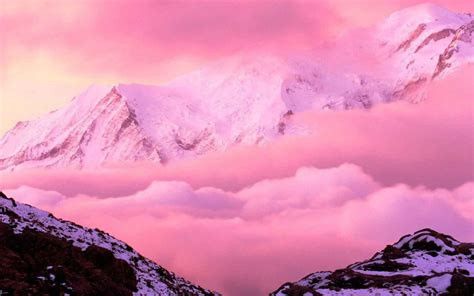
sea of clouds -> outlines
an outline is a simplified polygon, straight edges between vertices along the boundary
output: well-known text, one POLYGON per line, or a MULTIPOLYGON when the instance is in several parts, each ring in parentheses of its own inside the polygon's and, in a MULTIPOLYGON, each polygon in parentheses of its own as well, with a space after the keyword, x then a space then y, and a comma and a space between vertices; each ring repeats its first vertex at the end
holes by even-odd
POLYGON ((195 159, 178 161, 163 167, 151 164, 121 165, 95 171, 37 170, 0 173, 0 185, 10 197, 51 212, 55 215, 87 226, 100 228, 125 241, 151 259, 194 282, 229 295, 258 295, 270 292, 286 281, 296 280, 311 272, 339 268, 352 262, 364 259, 405 234, 427 227, 450 234, 459 240, 474 241, 474 183, 473 172, 474 164, 473 73, 472 66, 429 86, 427 100, 415 105, 401 102, 377 106, 370 110, 356 110, 336 112, 312 112, 296 115, 295 121, 310 128, 312 132, 304 136, 283 138, 263 147, 243 146, 220 153, 214 153, 195 159))

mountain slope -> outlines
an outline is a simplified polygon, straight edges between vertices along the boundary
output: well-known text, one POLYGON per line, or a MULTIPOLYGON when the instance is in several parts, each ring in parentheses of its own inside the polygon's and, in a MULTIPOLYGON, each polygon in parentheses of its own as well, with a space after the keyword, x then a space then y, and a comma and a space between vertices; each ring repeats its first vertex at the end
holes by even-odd
POLYGON ((375 34, 381 46, 385 48, 385 57, 391 60, 393 71, 399 73, 396 78, 396 84, 395 97, 402 96, 416 88, 424 82, 442 76, 451 72, 461 65, 474 62, 474 48, 473 44, 474 18, 472 14, 452 13, 437 5, 431 4, 421 4, 393 13, 378 26, 375 34))
POLYGON ((0 192, 0 257, 0 291, 16 295, 30 294, 69 295, 215 295, 218 294, 195 285, 177 276, 139 254, 128 245, 97 229, 89 229, 70 222, 59 219, 48 213, 27 205, 16 202, 0 192))
POLYGON ((329 50, 334 56, 315 57, 309 54, 285 58, 264 53, 243 53, 217 62, 204 69, 185 75, 163 86, 155 86, 135 84, 108 86, 92 86, 65 107, 34 120, 19 123, 4 135, 0 142, 0 171, 32 167, 60 167, 92 169, 116 162, 149 161, 163 163, 176 159, 199 156, 211 151, 222 151, 239 144, 260 145, 287 134, 307 133, 306 129, 292 125, 292 114, 309 110, 369 108, 378 103, 400 100, 417 101, 423 99, 423 86, 432 79, 439 79, 463 65, 474 62, 474 48, 473 43, 474 17, 469 14, 453 13, 438 6, 425 4, 408 8, 390 15, 387 19, 366 31, 365 39, 348 42, 349 38, 340 40, 329 50), (377 71, 361 70, 351 65, 357 63, 357 57, 349 58, 344 67, 332 65, 329 60, 337 60, 360 50, 377 56, 377 71))
POLYGON ((390 295, 474 295, 474 243, 462 243, 449 236, 437 232, 430 229, 423 229, 412 234, 404 236, 396 243, 388 246, 382 251, 377 253, 369 260, 353 264, 344 269, 337 270, 333 272, 317 272, 309 275, 297 282, 283 284, 273 295, 390 295))

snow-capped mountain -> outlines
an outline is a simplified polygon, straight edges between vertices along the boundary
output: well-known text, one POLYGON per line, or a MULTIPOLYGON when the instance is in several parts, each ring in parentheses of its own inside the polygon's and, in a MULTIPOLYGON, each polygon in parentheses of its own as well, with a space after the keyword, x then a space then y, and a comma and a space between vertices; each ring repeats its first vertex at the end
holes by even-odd
POLYGON ((291 295, 418 295, 474 295, 474 243, 462 243, 447 235, 439 233, 430 229, 423 229, 412 234, 404 236, 396 243, 388 246, 382 251, 377 253, 369 260, 353 264, 344 269, 337 270, 333 272, 317 272, 309 275, 295 283, 286 283, 270 295, 278 296, 291 295))
POLYGON ((219 294, 193 284, 167 270, 142 256, 125 243, 100 230, 83 227, 71 222, 55 218, 52 214, 27 205, 19 203, 0 192, 0 276, 0 290, 2 295, 167 295, 217 295, 219 294))
POLYGON ((350 36, 337 42, 327 51, 342 57, 347 50, 356 51, 360 48, 377 56, 378 71, 360 71, 352 67, 350 59, 347 67, 333 67, 324 56, 315 57, 311 54, 283 57, 259 53, 244 53, 216 62, 208 67, 178 78, 164 86, 155 86, 135 84, 120 84, 113 86, 92 86, 76 97, 65 107, 34 120, 17 123, 0 141, 0 170, 39 167, 94 168, 116 162, 150 161, 164 163, 174 159, 198 156, 210 151, 222 151, 239 144, 262 144, 286 134, 305 133, 305 128, 292 125, 292 114, 308 110, 369 108, 375 104, 403 99, 418 102, 423 96, 423 85, 433 79, 439 79, 459 67, 474 61, 474 48, 473 43, 474 17, 470 14, 453 13, 435 5, 418 5, 395 13, 376 26, 365 31, 367 40, 351 40, 350 36))
POLYGON ((462 14, 450 12, 439 6, 431 4, 422 4, 402 10, 391 15, 376 28, 376 38, 385 49, 384 53, 396 73, 396 87, 392 96, 401 98, 415 89, 422 83, 446 74, 465 64, 474 63, 474 48, 473 44, 474 16, 470 13, 462 14))

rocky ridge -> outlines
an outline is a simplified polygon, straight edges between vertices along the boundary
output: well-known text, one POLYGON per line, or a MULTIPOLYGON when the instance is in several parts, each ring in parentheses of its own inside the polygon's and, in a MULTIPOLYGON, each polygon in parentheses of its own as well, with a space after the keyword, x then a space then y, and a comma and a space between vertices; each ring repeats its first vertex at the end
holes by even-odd
POLYGON ((100 230, 83 227, 72 222, 59 219, 46 212, 25 204, 19 203, 0 192, 0 272, 0 289, 3 295, 36 295, 40 294, 57 295, 164 295, 168 296, 183 295, 203 296, 219 294, 195 285, 167 270, 141 255, 125 243, 100 230))
POLYGON ((328 55, 318 58, 308 54, 300 54, 288 57, 274 56, 267 53, 242 53, 216 62, 205 68, 180 77, 165 85, 118 84, 113 86, 92 86, 76 97, 66 106, 34 120, 20 122, 0 139, 0 170, 15 170, 29 168, 54 168, 95 169, 117 163, 153 162, 163 164, 175 160, 199 156, 214 151, 223 151, 238 145, 262 145, 283 136, 309 133, 305 128, 294 124, 294 115, 309 110, 344 110, 356 108, 368 109, 378 104, 401 100, 416 102, 423 100, 425 85, 434 79, 442 79, 460 67, 474 63, 474 44, 472 35, 474 28, 474 16, 468 13, 454 13, 434 4, 421 4, 393 13, 380 23, 367 30, 363 40, 358 39, 347 42, 344 38, 327 51, 328 55), (338 60, 359 51, 371 53, 379 69, 363 71, 351 65, 359 62, 357 58, 347 60, 344 66, 330 64, 329 60, 338 60), (335 57, 328 57, 331 52, 336 53, 335 57))
POLYGON ((286 283, 270 295, 276 296, 291 295, 381 295, 474 295, 474 243, 466 243, 460 242, 449 236, 430 229, 423 229, 412 234, 404 236, 395 244, 386 246, 384 250, 375 254, 371 259, 353 264, 333 272, 319 272, 313 273, 294 283, 286 283))

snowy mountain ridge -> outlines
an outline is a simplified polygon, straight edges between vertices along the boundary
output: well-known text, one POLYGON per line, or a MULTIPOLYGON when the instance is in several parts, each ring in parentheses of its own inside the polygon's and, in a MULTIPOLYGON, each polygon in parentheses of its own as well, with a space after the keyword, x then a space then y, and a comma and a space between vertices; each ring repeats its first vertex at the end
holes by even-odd
MULTIPOLYGON (((17 202, 0 192, 0 230, 7 233, 2 233, 1 238, 8 237, 8 232, 12 230, 11 236, 15 246, 12 250, 17 250, 22 235, 31 235, 32 231, 34 238, 43 235, 48 235, 46 242, 50 243, 53 238, 69 248, 74 247, 78 248, 78 253, 92 254, 93 259, 92 263, 100 266, 100 261, 106 259, 109 251, 115 259, 122 263, 117 265, 123 270, 123 262, 132 271, 133 285, 129 289, 133 291, 133 295, 164 295, 168 296, 179 295, 218 295, 217 293, 201 288, 170 272, 148 259, 142 256, 125 243, 100 230, 83 227, 74 223, 56 218, 51 214, 28 205, 17 202), (3 228, 10 229, 6 232, 3 228)), ((38 267, 36 272, 45 272, 52 275, 38 275, 35 280, 41 282, 36 286, 43 287, 49 277, 51 286, 60 285, 64 287, 62 291, 74 295, 89 295, 93 292, 75 291, 74 287, 78 285, 77 275, 70 271, 60 271, 69 267, 50 263, 61 257, 60 252, 51 251, 51 261, 37 263, 38 267), (54 281, 59 278, 61 283, 54 281), (63 274, 60 280, 59 273, 63 274)), ((24 293, 28 287, 21 287, 22 280, 15 272, 4 265, 0 265, 8 269, 1 271, 2 277, 0 281, 0 289, 7 293, 13 288, 12 292, 24 293), (7 273, 12 272, 11 278, 7 273), (9 281, 13 282, 10 286, 9 281)), ((29 260, 17 255, 12 258, 18 263, 17 270, 21 272, 20 262, 29 260)), ((34 248, 28 248, 27 253, 38 261, 43 260, 32 254, 34 248)), ((11 250, 7 250, 1 254, 4 260, 8 260, 11 250)), ((64 257, 66 262, 73 260, 75 256, 68 254, 64 257)), ((35 272, 33 265, 30 261, 28 272, 35 272)), ((111 295, 123 295, 115 291, 107 291, 111 295)), ((107 263, 104 268, 114 267, 112 263, 107 263)), ((1 248, 7 247, 8 243, 1 242, 1 248)), ((32 277, 31 273, 25 276, 32 277)), ((30 281, 31 286, 35 283, 30 281)))
POLYGON ((164 164, 172 160, 198 156, 211 151, 222 151, 239 144, 262 145, 284 135, 306 133, 305 128, 292 125, 292 114, 309 110, 369 108, 378 103, 406 100, 416 102, 423 99, 423 86, 432 79, 439 79, 460 67, 474 62, 474 48, 473 44, 474 18, 471 14, 454 13, 436 5, 426 4, 408 8, 395 13, 370 30, 369 36, 374 42, 357 41, 350 46, 341 42, 335 45, 335 52, 349 47, 356 51, 359 46, 372 53, 381 61, 382 72, 362 73, 348 67, 342 70, 324 62, 325 57, 314 58, 309 55, 302 55, 286 58, 265 54, 241 54, 217 62, 205 68, 176 79, 165 86, 155 86, 135 84, 120 84, 113 86, 92 86, 63 108, 31 121, 20 122, 3 136, 0 142, 0 170, 13 170, 32 167, 62 167, 84 169, 92 169, 116 162, 150 161, 164 164))
POLYGON ((291 295, 430 295, 472 295, 474 291, 474 243, 461 243, 448 235, 442 234, 430 229, 424 229, 403 237, 393 245, 389 245, 382 251, 375 254, 371 259, 353 264, 344 269, 340 269, 333 272, 316 272, 294 283, 286 283, 270 295, 278 296, 291 295))

